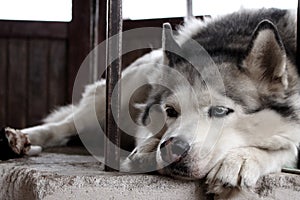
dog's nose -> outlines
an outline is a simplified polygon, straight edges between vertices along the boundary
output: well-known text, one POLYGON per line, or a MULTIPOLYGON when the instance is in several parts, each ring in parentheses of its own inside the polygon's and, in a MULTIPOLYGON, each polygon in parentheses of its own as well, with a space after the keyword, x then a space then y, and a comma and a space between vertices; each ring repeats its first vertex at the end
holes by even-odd
POLYGON ((187 155, 188 150, 189 152, 190 146, 187 142, 182 139, 176 137, 172 137, 167 140, 163 142, 160 146, 161 156, 164 161, 169 163, 178 162, 187 155))

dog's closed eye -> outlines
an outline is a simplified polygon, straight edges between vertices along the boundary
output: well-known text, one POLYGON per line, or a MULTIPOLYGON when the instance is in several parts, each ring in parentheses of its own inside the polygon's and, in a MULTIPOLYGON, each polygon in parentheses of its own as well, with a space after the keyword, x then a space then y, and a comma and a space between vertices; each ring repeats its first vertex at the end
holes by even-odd
POLYGON ((234 110, 223 106, 213 106, 211 107, 210 108, 208 112, 209 116, 210 117, 214 117, 219 118, 224 117, 228 115, 233 112, 234 112, 234 110))

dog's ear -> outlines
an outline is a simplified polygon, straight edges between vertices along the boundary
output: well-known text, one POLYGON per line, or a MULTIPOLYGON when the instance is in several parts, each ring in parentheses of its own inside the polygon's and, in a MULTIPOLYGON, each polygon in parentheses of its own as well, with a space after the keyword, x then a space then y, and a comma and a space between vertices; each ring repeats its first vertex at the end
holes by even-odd
POLYGON ((286 52, 283 44, 277 29, 271 21, 267 20, 264 20, 258 24, 258 25, 252 36, 252 39, 249 45, 245 55, 240 63, 242 68, 253 80, 258 81, 260 85, 265 84, 276 86, 276 90, 283 90, 287 89, 288 85, 287 63, 286 52))
POLYGON ((267 84, 275 84, 281 88, 276 89, 287 89, 288 85, 287 65, 287 61, 285 49, 277 29, 271 21, 267 20, 263 20, 263 21, 259 23, 252 36, 252 39, 249 45, 244 58, 241 64, 242 68, 248 73, 251 78, 258 81, 262 81, 267 84))
POLYGON ((169 66, 172 67, 177 63, 181 61, 183 59, 177 54, 180 54, 182 52, 181 48, 174 38, 172 29, 170 24, 169 23, 165 23, 163 24, 162 43, 162 47, 164 54, 164 64, 169 66))

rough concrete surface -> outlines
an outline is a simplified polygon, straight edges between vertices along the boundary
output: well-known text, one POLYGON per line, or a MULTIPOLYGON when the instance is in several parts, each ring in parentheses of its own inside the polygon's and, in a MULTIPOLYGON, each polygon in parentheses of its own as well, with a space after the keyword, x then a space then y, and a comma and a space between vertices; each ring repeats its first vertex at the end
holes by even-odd
MULTIPOLYGON (((81 155, 70 155, 51 153, 43 153, 41 156, 18 159, 0 162, 0 200, 29 200, 44 199, 48 200, 65 199, 94 199, 123 199, 138 200, 147 199, 161 199, 165 200, 172 199, 188 200, 199 199, 212 199, 215 197, 205 195, 204 186, 200 181, 182 181, 155 175, 134 175, 103 172, 103 165, 91 156, 81 155)), ((281 173, 264 176, 259 182, 255 193, 251 192, 241 194, 235 199, 281 199, 300 199, 300 176, 296 175, 281 173)))

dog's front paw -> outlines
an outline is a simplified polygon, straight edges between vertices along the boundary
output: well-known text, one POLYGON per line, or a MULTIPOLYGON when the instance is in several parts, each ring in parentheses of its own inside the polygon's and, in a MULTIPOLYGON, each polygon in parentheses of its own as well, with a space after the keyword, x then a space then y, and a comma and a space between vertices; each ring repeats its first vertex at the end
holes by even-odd
POLYGON ((124 161, 121 166, 121 171, 125 172, 140 173, 146 173, 155 171, 157 167, 156 164, 156 149, 158 145, 160 140, 156 138, 152 137, 150 138, 149 138, 145 141, 137 146, 132 152, 124 161))
POLYGON ((29 139, 27 135, 17 130, 10 128, 4 128, 0 130, 0 160, 6 160, 8 159, 20 157, 27 154, 30 150, 30 146, 31 146, 29 139))
POLYGON ((229 154, 211 170, 207 176, 208 191, 211 193, 220 194, 226 194, 233 190, 240 189, 244 190, 253 188, 261 175, 261 168, 255 156, 251 154, 251 151, 244 150, 240 150, 237 152, 232 152, 229 154))

